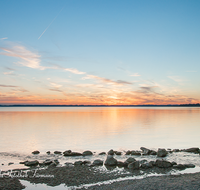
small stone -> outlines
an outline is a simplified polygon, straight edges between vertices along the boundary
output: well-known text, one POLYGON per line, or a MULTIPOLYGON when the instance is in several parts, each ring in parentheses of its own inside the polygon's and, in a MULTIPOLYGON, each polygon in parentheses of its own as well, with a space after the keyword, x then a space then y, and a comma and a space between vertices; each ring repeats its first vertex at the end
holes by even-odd
POLYGON ((178 149, 173 149, 173 152, 180 152, 180 150, 178 149))
POLYGON ((90 151, 88 150, 86 151, 85 151, 81 154, 84 156, 90 156, 94 154, 90 151))
POLYGON ((193 164, 184 164, 186 168, 195 168, 195 165, 193 164))
POLYGON ((26 166, 36 166, 40 163, 36 160, 34 161, 28 161, 24 163, 26 166))
POLYGON ((131 155, 135 155, 140 156, 141 154, 141 152, 137 151, 131 151, 131 155))
POLYGON ((139 164, 140 166, 139 161, 135 161, 130 163, 129 162, 128 167, 130 169, 134 169, 132 170, 136 169, 139 169, 139 164))
POLYGON ((49 164, 53 163, 53 161, 49 159, 46 160, 42 163, 45 165, 51 165, 49 164))
POLYGON ((117 160, 115 158, 114 159, 112 155, 108 155, 106 159, 104 164, 108 166, 116 166, 117 164, 117 160))
POLYGON ((120 161, 118 161, 117 164, 118 167, 124 167, 125 166, 124 162, 120 161))
POLYGON ((103 161, 99 159, 95 160, 94 160, 92 164, 98 166, 103 165, 103 161))
POLYGON ((9 162, 8 165, 10 165, 15 164, 13 162, 9 162))
POLYGON ((60 151, 54 151, 54 154, 62 154, 62 152, 60 151))
POLYGON ((105 155, 106 153, 107 152, 103 152, 99 153, 99 155, 105 155))
POLYGON ((124 154, 126 155, 130 155, 131 153, 131 151, 129 150, 124 154))
POLYGON ((74 165, 82 165, 83 162, 81 161, 78 161, 74 162, 74 165))
POLYGON ((199 152, 199 148, 198 147, 195 147, 191 148, 185 149, 185 153, 186 152, 198 153, 199 152))
POLYGON ((33 151, 32 154, 37 154, 41 153, 37 150, 35 151, 33 151))
POLYGON ((45 152, 48 154, 50 154, 50 151, 45 152))
POLYGON ((116 151, 115 154, 117 155, 121 155, 122 153, 123 152, 116 151))
POLYGON ((139 148, 142 150, 143 155, 149 155, 151 152, 151 150, 144 147, 139 148))
POLYGON ((167 156, 167 151, 164 149, 159 148, 157 154, 158 157, 163 157, 167 156))
POLYGON ((62 153, 64 154, 69 154, 73 151, 69 150, 67 150, 62 153))
POLYGON ((186 169, 186 166, 182 164, 176 164, 178 165, 174 165, 173 168, 180 169, 181 170, 186 169))
POLYGON ((114 152, 112 148, 111 150, 109 150, 107 154, 110 155, 114 155, 114 152))

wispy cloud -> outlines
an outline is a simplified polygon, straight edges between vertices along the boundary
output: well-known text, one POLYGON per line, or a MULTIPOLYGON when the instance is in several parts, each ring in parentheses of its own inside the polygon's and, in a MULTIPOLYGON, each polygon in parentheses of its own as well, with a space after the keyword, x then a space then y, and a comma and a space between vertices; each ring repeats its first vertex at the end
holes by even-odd
POLYGON ((176 82, 180 83, 183 82, 187 81, 188 80, 181 78, 183 77, 177 76, 169 76, 167 77, 175 81, 176 82))
POLYGON ((0 87, 14 87, 15 88, 19 86, 10 85, 6 85, 0 84, 0 87))
POLYGON ((0 38, 0 40, 5 40, 9 38, 5 37, 4 38, 0 38))
POLYGON ((2 74, 7 75, 15 75, 13 72, 15 71, 8 71, 10 72, 5 72, 2 74))
POLYGON ((27 49, 23 46, 19 45, 14 45, 13 47, 9 48, 0 47, 3 51, 4 52, 0 52, 1 55, 9 56, 11 57, 15 57, 20 59, 20 61, 16 62, 19 64, 30 68, 43 70, 46 68, 40 65, 41 60, 40 59, 41 56, 36 53, 31 51, 27 49))
POLYGON ((136 77, 141 76, 140 74, 136 73, 129 75, 132 76, 136 77))
POLYGON ((130 85, 133 83, 121 80, 114 81, 114 80, 109 79, 93 75, 87 75, 87 76, 82 78, 83 80, 88 79, 95 79, 104 83, 112 85, 130 85))
POLYGON ((63 70, 68 71, 75 74, 85 74, 85 72, 78 71, 77 69, 71 68, 66 68, 63 70))

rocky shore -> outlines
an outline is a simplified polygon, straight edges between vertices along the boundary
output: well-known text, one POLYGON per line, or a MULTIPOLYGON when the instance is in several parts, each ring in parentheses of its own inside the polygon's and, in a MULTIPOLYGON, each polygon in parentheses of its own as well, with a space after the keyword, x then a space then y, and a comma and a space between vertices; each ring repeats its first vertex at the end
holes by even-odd
MULTIPOLYGON (((107 156, 105 160, 97 159, 91 162, 90 160, 81 160, 82 157, 87 158, 91 157, 94 153, 88 150, 81 153, 68 150, 63 152, 55 150, 53 154, 58 154, 67 157, 72 157, 81 158, 73 163, 65 163, 65 166, 61 166, 58 159, 53 160, 47 159, 42 162, 35 160, 26 160, 19 163, 29 167, 29 169, 6 171, 1 173, 0 182, 0 189, 23 189, 24 187, 20 183, 20 179, 26 180, 32 183, 43 183, 53 187, 64 183, 67 187, 72 187, 76 188, 84 184, 97 184, 87 188, 92 189, 125 189, 144 189, 162 189, 162 186, 170 189, 173 184, 175 188, 177 184, 181 183, 178 189, 183 189, 190 183, 180 182, 181 178, 186 178, 191 181, 191 183, 195 182, 194 190, 197 185, 200 190, 199 182, 198 184, 200 174, 186 174, 172 177, 173 175, 165 176, 171 171, 177 171, 195 167, 195 165, 190 163, 181 164, 173 161, 171 162, 166 160, 168 155, 174 152, 185 152, 193 154, 199 154, 200 152, 199 148, 193 148, 178 150, 180 149, 169 150, 163 149, 153 150, 143 147, 141 147, 139 151, 134 150, 130 150, 123 152, 111 150, 106 153, 104 151, 98 154, 107 156), (120 178, 131 177, 137 176, 138 178, 152 173, 161 174, 166 175, 159 177, 149 177, 142 179, 137 179, 118 182, 115 182, 109 185, 102 184, 103 182, 120 178), (144 159, 136 159, 143 155, 148 156, 152 155, 156 159, 148 161, 144 159), (127 155, 127 159, 124 161, 117 160, 115 156, 127 155), (96 185, 100 182, 102 182, 101 186, 96 185), (181 185, 185 186, 184 188, 181 185), (190 177, 183 177, 188 176, 190 177)), ((32 154, 40 154, 40 151, 33 151, 32 154)), ((52 154, 49 150, 46 154, 52 154)), ((83 190, 86 187, 82 186, 83 190)))

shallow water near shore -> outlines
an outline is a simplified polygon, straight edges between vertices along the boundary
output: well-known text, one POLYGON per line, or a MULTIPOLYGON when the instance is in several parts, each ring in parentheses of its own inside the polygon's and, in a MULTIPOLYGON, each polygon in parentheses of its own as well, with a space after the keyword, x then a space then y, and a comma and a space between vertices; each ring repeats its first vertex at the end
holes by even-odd
POLYGON ((42 159, 47 158, 46 151, 54 152, 55 150, 64 151, 69 149, 82 152, 85 150, 95 151, 97 153, 103 151, 107 152, 110 149, 122 151, 129 150, 138 150, 142 146, 152 149, 163 148, 180 148, 200 147, 200 141, 199 137, 200 129, 200 107, 0 107, 0 114, 1 135, 0 142, 0 163, 4 164, 0 169, 7 168, 8 162, 15 162, 14 166, 18 168, 17 162, 26 159, 32 158, 31 152, 38 149, 41 153, 37 156, 42 159))

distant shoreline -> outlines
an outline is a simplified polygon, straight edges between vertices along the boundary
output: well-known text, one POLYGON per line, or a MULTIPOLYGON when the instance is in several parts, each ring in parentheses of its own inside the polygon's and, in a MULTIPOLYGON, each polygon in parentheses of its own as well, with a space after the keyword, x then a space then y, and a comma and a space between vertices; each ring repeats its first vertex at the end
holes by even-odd
POLYGON ((171 105, 0 105, 0 107, 200 107, 200 106, 199 102, 198 104, 187 104, 171 105))

